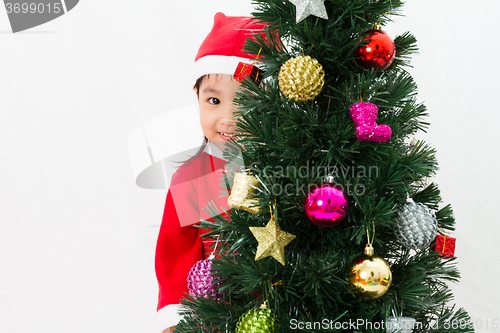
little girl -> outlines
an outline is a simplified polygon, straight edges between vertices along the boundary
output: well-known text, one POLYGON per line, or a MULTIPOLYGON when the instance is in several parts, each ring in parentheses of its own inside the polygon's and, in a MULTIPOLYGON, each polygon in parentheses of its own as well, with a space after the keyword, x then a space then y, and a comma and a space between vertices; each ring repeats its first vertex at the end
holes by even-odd
POLYGON ((187 291, 187 275, 192 266, 198 261, 208 257, 209 251, 200 236, 204 231, 194 226, 203 216, 202 209, 212 200, 217 207, 227 207, 227 197, 219 198, 218 172, 224 168, 226 162, 222 158, 221 150, 225 142, 236 134, 235 118, 232 113, 236 110, 233 101, 242 80, 254 69, 253 60, 257 56, 242 52, 245 40, 263 29, 265 25, 245 17, 229 17, 217 12, 214 19, 214 26, 202 44, 195 60, 195 69, 198 79, 194 87, 200 107, 200 123, 206 140, 199 153, 179 167, 172 177, 171 185, 167 195, 164 213, 157 243, 155 263, 159 289, 158 313, 162 318, 164 332, 171 332, 181 318, 179 314, 179 301, 187 291))

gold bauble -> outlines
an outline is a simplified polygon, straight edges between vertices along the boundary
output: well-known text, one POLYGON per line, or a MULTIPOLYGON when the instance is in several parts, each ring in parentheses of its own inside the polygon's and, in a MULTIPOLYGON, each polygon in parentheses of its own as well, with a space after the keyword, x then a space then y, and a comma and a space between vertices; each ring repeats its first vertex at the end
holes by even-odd
POLYGON ((290 99, 293 99, 297 102, 303 102, 310 101, 317 97, 322 90, 324 83, 324 78, 325 74, 321 65, 317 60, 312 58, 309 56, 299 56, 288 60, 285 64, 282 64, 279 74, 279 86, 282 93, 290 99))
POLYGON ((370 250, 365 249, 365 254, 355 259, 354 261, 348 269, 348 280, 349 286, 355 295, 366 300, 373 300, 381 297, 387 292, 392 282, 392 273, 388 264, 384 259, 373 254, 373 249, 370 245, 370 250))
POLYGON ((259 181, 257 178, 247 174, 241 173, 236 173, 234 179, 233 186, 228 201, 229 206, 236 209, 241 209, 249 212, 255 214, 261 211, 261 207, 257 206, 259 202, 254 198, 251 197, 256 194, 259 181))

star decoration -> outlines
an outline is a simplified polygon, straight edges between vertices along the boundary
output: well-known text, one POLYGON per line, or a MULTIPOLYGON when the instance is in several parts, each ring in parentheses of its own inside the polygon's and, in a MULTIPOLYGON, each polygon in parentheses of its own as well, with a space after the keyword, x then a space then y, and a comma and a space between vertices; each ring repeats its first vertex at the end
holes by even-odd
POLYGON ((324 0, 288 0, 296 6, 296 23, 299 23, 306 18, 311 15, 328 20, 328 15, 324 4, 324 0))
POLYGON ((279 224, 275 222, 274 218, 273 216, 265 227, 249 227, 250 230, 258 242, 258 246, 255 261, 271 256, 283 265, 285 265, 284 247, 292 241, 296 236, 281 230, 279 224))

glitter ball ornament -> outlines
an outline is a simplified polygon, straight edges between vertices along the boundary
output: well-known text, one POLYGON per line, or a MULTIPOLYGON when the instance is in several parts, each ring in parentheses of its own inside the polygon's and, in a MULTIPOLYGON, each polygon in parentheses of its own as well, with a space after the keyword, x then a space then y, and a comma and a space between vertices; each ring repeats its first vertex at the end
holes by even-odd
POLYGON ((330 227, 340 224, 347 214, 348 208, 348 201, 346 195, 336 184, 329 182, 314 185, 304 199, 304 206, 307 216, 314 224, 325 227, 330 227))
POLYGON ((389 67, 395 58, 395 46, 393 40, 383 31, 374 29, 367 31, 368 36, 363 41, 363 46, 358 47, 356 53, 358 64, 366 70, 382 71, 389 67))
POLYGON ((232 208, 244 210, 254 214, 256 214, 262 209, 258 205, 259 201, 251 196, 256 194, 258 190, 259 181, 256 177, 243 173, 236 173, 234 179, 232 190, 230 195, 228 199, 228 205, 232 208))
POLYGON ((388 317, 385 322, 386 332, 387 333, 411 333, 416 324, 416 320, 414 318, 408 317, 388 317))
POLYGON ((262 304, 260 308, 256 309, 252 309, 241 316, 237 323, 235 333, 272 333, 276 332, 278 326, 276 316, 265 304, 262 304))
POLYGON ((398 213, 397 223, 395 229, 395 234, 398 241, 400 243, 404 246, 411 249, 423 249, 429 246, 432 241, 435 240, 437 233, 437 221, 433 212, 425 205, 421 203, 416 203, 409 197, 406 202, 400 209, 398 213))
POLYGON ((392 133, 391 128, 387 125, 377 125, 376 121, 378 113, 378 108, 375 104, 364 102, 363 102, 352 105, 350 109, 350 113, 353 120, 356 133, 356 138, 361 141, 386 142, 390 140, 392 133))
POLYGON ((209 259, 201 260, 194 264, 189 273, 187 278, 189 294, 194 297, 201 297, 208 298, 208 295, 215 299, 219 299, 221 296, 217 289, 221 283, 214 283, 217 278, 212 275, 211 264, 212 266, 212 255, 209 259))
POLYGON ((303 102, 310 101, 317 97, 322 90, 324 83, 324 78, 325 74, 321 65, 317 60, 312 58, 309 56, 299 56, 288 60, 285 64, 282 64, 279 74, 279 86, 282 93, 290 99, 293 99, 297 102, 303 102))
POLYGON ((347 279, 351 290, 355 295, 366 300, 373 300, 382 297, 388 290, 392 282, 392 274, 390 267, 384 259, 378 256, 374 255, 373 247, 369 244, 365 247, 365 254, 355 259, 348 269, 348 275, 347 279))

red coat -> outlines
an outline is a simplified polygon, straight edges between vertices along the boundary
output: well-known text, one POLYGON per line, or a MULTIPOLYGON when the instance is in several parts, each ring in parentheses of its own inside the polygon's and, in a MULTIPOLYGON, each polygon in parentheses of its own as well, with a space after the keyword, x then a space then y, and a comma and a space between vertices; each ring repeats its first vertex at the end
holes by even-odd
POLYGON ((182 165, 173 175, 171 185, 167 195, 163 217, 158 237, 155 260, 155 265, 159 288, 158 310, 170 304, 178 304, 180 300, 188 290, 186 279, 189 271, 196 262, 207 257, 211 253, 205 253, 205 247, 200 236, 205 231, 192 225, 203 219, 210 218, 201 210, 212 200, 218 208, 223 207, 227 210, 227 196, 219 198, 221 171, 225 166, 225 161, 204 152, 190 163, 182 165))

